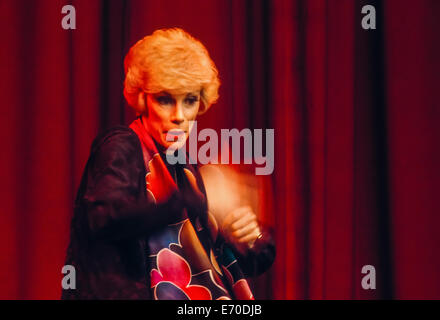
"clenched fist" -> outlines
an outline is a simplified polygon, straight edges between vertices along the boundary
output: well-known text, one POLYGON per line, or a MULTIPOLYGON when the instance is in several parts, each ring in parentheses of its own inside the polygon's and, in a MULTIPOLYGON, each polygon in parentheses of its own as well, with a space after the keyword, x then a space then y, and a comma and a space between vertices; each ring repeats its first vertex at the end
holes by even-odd
POLYGON ((221 223, 220 230, 227 241, 235 246, 240 252, 244 253, 246 249, 252 247, 256 239, 262 235, 257 220, 257 218, 251 207, 247 206, 243 206, 236 209, 227 214, 221 223))

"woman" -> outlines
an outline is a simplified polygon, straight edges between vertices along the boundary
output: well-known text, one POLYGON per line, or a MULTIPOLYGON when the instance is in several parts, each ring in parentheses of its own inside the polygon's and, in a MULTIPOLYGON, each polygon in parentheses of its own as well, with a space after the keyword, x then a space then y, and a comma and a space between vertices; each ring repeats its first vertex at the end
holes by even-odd
POLYGON ((76 271, 76 289, 63 291, 63 299, 254 299, 244 276, 255 276, 267 270, 274 260, 275 248, 270 238, 258 225, 255 214, 247 207, 235 208, 222 222, 221 227, 207 210, 206 192, 197 167, 189 165, 169 165, 166 160, 168 150, 182 147, 191 130, 190 123, 217 101, 219 82, 217 70, 206 49, 200 42, 181 29, 159 30, 139 41, 131 48, 125 59, 125 71, 124 94, 129 104, 137 113, 138 117, 129 127, 118 126, 103 133, 94 140, 75 203, 75 212, 71 226, 71 239, 67 254, 66 264, 74 266, 76 271))

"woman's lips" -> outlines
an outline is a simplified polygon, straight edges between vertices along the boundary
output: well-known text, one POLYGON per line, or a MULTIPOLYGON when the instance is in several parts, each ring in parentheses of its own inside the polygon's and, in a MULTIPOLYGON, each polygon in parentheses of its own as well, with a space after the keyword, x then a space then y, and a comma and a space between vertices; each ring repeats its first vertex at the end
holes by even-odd
POLYGON ((185 135, 186 131, 178 129, 172 129, 164 132, 166 136, 166 140, 169 141, 176 141, 180 137, 184 135, 185 135))

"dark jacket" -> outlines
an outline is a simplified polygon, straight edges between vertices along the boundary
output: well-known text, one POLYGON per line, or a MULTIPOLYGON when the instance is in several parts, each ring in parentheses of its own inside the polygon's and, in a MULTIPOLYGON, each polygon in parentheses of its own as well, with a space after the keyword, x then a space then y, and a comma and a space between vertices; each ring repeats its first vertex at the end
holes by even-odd
MULTIPOLYGON (((75 202, 74 215, 72 219, 70 241, 65 264, 74 266, 76 271, 76 289, 63 290, 61 299, 151 299, 149 274, 146 263, 148 254, 146 239, 150 232, 173 222, 176 216, 185 205, 185 201, 177 193, 165 204, 157 205, 147 198, 145 177, 147 172, 144 162, 141 145, 138 137, 133 130, 125 126, 116 126, 99 135, 93 142, 90 155, 83 174, 75 202)), ((258 275, 269 268, 275 258, 275 247, 269 234, 265 234, 244 257, 236 252, 240 266, 246 276, 258 275)), ((217 244, 220 249, 223 243, 219 237, 217 244)), ((199 175, 196 175, 198 182, 203 184, 199 175)))

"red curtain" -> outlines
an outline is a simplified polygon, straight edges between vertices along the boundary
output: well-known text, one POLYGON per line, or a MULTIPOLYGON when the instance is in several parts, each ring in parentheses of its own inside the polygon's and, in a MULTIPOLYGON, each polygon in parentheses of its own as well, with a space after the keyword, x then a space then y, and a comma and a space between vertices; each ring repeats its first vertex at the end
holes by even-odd
POLYGON ((439 105, 435 97, 440 88, 440 45, 436 34, 440 28, 440 3, 435 0, 410 1, 318 0, 159 1, 121 0, 22 1, 2 0, 0 4, 0 31, 3 42, 0 52, 1 77, 0 92, 2 99, 0 130, 3 138, 1 164, 2 176, 0 240, 0 299, 56 299, 60 297, 62 272, 75 194, 93 139, 99 131, 117 124, 129 124, 134 117, 122 97, 123 57, 136 41, 160 27, 182 27, 205 44, 218 67, 222 82, 219 103, 199 119, 199 128, 275 128, 275 172, 264 179, 263 199, 267 209, 263 219, 274 228, 277 247, 276 263, 267 274, 251 281, 257 298, 280 299, 325 299, 440 298, 440 237, 436 229, 440 222, 437 186, 440 176, 439 105), (76 8, 76 30, 63 30, 61 8, 68 3, 76 8), (363 30, 361 8, 368 3, 376 8, 376 30, 363 30), (364 290, 361 286, 363 265, 373 265, 376 271, 376 290, 364 290))

